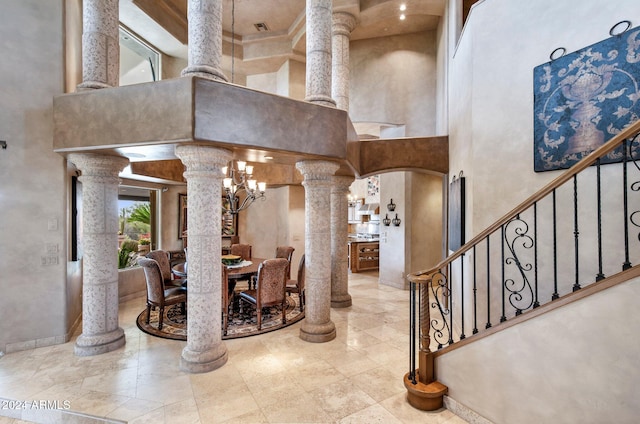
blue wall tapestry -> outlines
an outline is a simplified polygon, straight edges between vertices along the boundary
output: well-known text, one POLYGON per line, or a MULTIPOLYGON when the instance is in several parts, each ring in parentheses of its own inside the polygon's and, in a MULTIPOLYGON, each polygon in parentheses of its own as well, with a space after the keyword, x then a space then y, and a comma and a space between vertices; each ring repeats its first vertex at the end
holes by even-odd
MULTIPOLYGON (((536 172, 568 168, 599 147, 624 128, 637 120, 640 115, 640 86, 640 27, 636 27, 597 43, 534 68, 534 168, 536 172)), ((610 153, 602 163, 611 163, 620 161, 623 155, 619 149, 610 153)))

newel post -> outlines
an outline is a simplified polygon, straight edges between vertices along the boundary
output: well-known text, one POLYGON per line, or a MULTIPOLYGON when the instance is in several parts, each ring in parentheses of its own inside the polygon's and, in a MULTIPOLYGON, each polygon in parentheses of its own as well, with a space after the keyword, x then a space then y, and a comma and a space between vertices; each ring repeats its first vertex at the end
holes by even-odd
POLYGON ((407 401, 414 407, 421 410, 432 411, 441 408, 443 404, 443 398, 449 389, 435 379, 434 356, 430 349, 430 325, 429 288, 431 281, 431 275, 408 275, 410 286, 410 370, 404 377, 404 383, 407 390, 407 401), (419 337, 418 362, 417 369, 415 364, 416 352, 416 341, 419 337))

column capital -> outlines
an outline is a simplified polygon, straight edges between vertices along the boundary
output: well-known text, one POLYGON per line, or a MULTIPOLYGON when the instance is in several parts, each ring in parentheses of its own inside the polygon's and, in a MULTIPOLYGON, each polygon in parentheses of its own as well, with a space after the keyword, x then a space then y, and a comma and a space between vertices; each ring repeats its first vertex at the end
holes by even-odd
POLYGON ((304 177, 304 181, 325 181, 330 182, 334 173, 339 169, 339 165, 337 163, 329 161, 313 160, 308 160, 304 161, 296 162, 296 167, 304 177))
POLYGON ((71 153, 67 159, 71 162, 81 171, 83 176, 95 176, 110 177, 117 176, 119 172, 123 170, 129 163, 129 159, 121 156, 105 155, 90 153, 71 153))
POLYGON ((220 178, 222 178, 221 168, 227 165, 232 158, 232 152, 226 149, 195 144, 178 145, 175 149, 175 154, 183 163, 186 167, 186 172, 214 172, 219 174, 220 178))
POLYGON ((351 32, 355 29, 357 22, 355 16, 349 13, 345 12, 334 12, 332 15, 332 35, 342 35, 350 37, 351 32))
POLYGON ((333 188, 333 192, 348 192, 351 185, 354 181, 356 177, 350 176, 332 176, 333 188))

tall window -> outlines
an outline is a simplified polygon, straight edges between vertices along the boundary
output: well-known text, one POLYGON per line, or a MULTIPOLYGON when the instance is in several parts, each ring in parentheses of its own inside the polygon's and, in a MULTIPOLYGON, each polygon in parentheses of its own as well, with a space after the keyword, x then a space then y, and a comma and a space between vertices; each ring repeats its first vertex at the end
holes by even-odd
POLYGON ((160 53, 121 26, 119 30, 120 48, 120 86, 156 81, 160 78, 160 53))

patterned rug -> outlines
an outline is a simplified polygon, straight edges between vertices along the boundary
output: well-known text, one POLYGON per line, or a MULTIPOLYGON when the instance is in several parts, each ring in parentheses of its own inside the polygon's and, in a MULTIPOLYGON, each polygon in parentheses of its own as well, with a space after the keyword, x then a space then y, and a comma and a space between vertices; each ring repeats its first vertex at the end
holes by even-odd
MULTIPOLYGON (((255 308, 245 303, 242 312, 233 309, 229 319, 227 335, 223 335, 222 339, 228 339, 252 336, 284 328, 304 318, 304 312, 300 312, 298 305, 299 299, 296 293, 287 297, 286 325, 281 322, 281 310, 279 306, 263 309, 262 320, 262 329, 258 332, 255 308)), ((158 330, 158 322, 159 308, 152 310, 149 324, 146 323, 147 314, 145 308, 137 318, 137 325, 139 329, 148 334, 163 338, 187 341, 187 316, 181 312, 181 305, 174 305, 165 309, 162 330, 158 330)))

